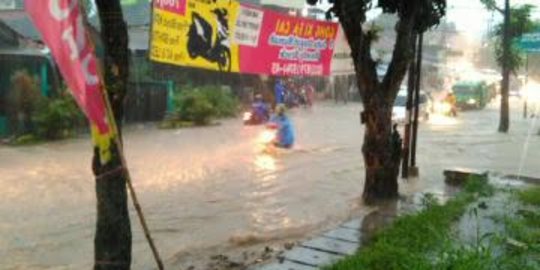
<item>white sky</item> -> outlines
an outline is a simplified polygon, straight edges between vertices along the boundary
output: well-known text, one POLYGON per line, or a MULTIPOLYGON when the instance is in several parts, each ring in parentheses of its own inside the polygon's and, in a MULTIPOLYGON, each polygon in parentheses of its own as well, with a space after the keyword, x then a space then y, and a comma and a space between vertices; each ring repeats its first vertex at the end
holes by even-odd
MULTIPOLYGON (((448 7, 447 14, 447 19, 450 21, 455 23, 459 31, 465 32, 468 36, 481 38, 489 28, 493 26, 502 20, 502 16, 497 12, 490 12, 486 10, 479 0, 447 0, 448 7)), ((533 17, 540 19, 540 0, 511 0, 511 5, 528 4, 536 5, 539 8, 533 12, 533 17)), ((499 6, 504 7, 504 0, 498 0, 499 6)))
MULTIPOLYGON (((502 16, 496 13, 488 12, 481 3, 480 0, 447 0, 448 9, 447 10, 447 20, 455 23, 459 31, 466 33, 469 37, 478 38, 483 38, 489 28, 502 20, 502 16)), ((540 19, 540 0, 511 0, 511 5, 526 4, 531 4, 537 6, 537 10, 533 11, 533 17, 540 19)), ((375 11, 370 13, 368 17, 374 17, 381 11, 375 11)), ((496 0, 502 8, 504 5, 504 0, 496 0)), ((324 9, 327 5, 323 5, 320 6, 324 9)))

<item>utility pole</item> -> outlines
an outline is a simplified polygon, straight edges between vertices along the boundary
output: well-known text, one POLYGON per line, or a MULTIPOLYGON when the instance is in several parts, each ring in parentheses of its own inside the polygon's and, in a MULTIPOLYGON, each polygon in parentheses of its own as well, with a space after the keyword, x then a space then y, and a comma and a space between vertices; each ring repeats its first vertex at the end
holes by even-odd
MULTIPOLYGON (((525 86, 527 90, 528 92, 529 90, 527 87, 528 83, 529 69, 529 54, 527 51, 526 55, 525 74, 525 86)), ((524 100, 523 117, 526 119, 528 116, 528 97, 529 93, 526 93, 524 100)))
POLYGON ((504 17, 504 24, 503 47, 502 75, 501 96, 501 106, 500 117, 499 132, 506 133, 509 129, 509 91, 510 69, 509 62, 511 41, 510 22, 510 0, 505 0, 504 17))
POLYGON ((423 33, 420 33, 418 37, 418 44, 416 58, 415 90, 414 105, 414 120, 412 130, 411 155, 411 162, 410 166, 409 171, 410 176, 416 177, 420 174, 418 168, 416 165, 416 154, 418 131, 419 105, 420 101, 421 76, 422 64, 423 38, 423 33))
POLYGON ((411 136, 412 111, 413 103, 413 98, 415 79, 415 64, 416 54, 417 40, 416 35, 413 39, 412 49, 414 57, 409 66, 408 76, 407 97, 406 108, 406 112, 404 136, 404 141, 402 163, 402 178, 406 179, 409 175, 410 146, 411 136))

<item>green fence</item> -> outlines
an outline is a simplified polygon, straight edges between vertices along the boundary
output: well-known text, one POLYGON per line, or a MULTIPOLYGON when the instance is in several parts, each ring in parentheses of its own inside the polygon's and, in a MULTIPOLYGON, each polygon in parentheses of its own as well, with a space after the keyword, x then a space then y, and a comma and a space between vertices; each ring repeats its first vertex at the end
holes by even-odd
POLYGON ((7 118, 5 117, 0 116, 0 137, 4 137, 8 135, 7 124, 7 118))

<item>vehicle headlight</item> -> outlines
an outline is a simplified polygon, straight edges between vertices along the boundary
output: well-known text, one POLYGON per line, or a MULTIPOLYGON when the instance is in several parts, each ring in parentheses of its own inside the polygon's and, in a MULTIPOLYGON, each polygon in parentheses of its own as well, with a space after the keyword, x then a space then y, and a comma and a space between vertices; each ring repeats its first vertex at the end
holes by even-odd
POLYGON ((275 130, 265 130, 260 134, 259 139, 259 141, 262 143, 267 144, 272 142, 276 139, 276 135, 277 135, 275 130))
POLYGON ((245 112, 243 116, 243 120, 246 121, 250 120, 252 115, 252 113, 250 112, 245 112))
POLYGON ((437 113, 441 113, 444 114, 450 112, 452 108, 451 109, 451 105, 447 102, 437 102, 439 103, 435 103, 434 108, 437 113))
POLYGON ((474 98, 470 98, 467 102, 467 104, 471 105, 476 104, 476 100, 474 98))

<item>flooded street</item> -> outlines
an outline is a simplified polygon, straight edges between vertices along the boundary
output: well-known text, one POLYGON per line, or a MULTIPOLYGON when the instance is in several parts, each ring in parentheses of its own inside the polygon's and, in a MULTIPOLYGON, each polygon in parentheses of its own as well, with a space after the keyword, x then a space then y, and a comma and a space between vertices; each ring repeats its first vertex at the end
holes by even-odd
MULTIPOLYGON (((298 109, 291 112, 297 134, 297 146, 291 152, 280 152, 275 156, 263 154, 257 140, 262 127, 244 127, 239 119, 224 120, 220 126, 173 130, 160 130, 150 126, 128 127, 125 133, 125 149, 134 184, 157 246, 168 265, 173 264, 175 257, 195 249, 202 251, 216 247, 247 245, 273 240, 303 237, 348 219, 363 207, 360 202, 363 185, 363 163, 361 152, 363 129, 359 123, 360 104, 342 106, 324 102, 310 110, 298 109)), ((93 242, 96 204, 93 177, 90 170, 91 150, 89 137, 28 147, 0 147, 0 189, 3 193, 0 205, 0 269, 90 269, 93 262, 93 242)), ((421 190, 439 190, 443 185, 442 170, 449 167, 464 167, 535 176, 540 175, 540 136, 536 135, 540 120, 521 119, 519 104, 515 101, 509 134, 497 134, 498 110, 494 107, 463 113, 456 119, 435 117, 420 126, 418 156, 421 178, 400 182, 401 193, 409 193, 421 190)), ((133 269, 152 269, 154 263, 133 210, 132 214, 133 242, 133 269)))

